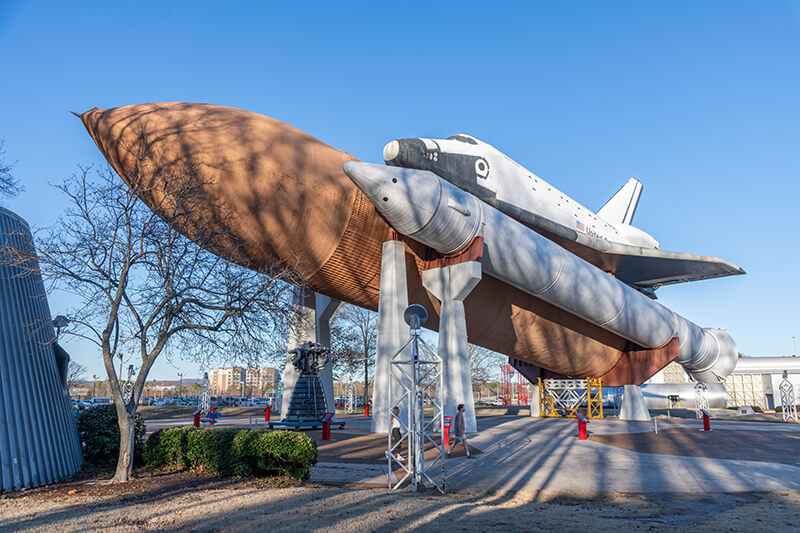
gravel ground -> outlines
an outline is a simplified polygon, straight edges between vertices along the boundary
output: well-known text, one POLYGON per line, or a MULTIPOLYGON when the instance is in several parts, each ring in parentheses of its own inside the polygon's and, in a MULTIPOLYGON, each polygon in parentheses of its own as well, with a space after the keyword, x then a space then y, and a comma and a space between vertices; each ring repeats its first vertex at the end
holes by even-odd
POLYGON ((487 494, 474 491, 465 491, 443 495, 432 493, 391 492, 384 488, 330 487, 291 483, 284 487, 274 487, 188 474, 173 474, 141 478, 127 484, 112 485, 104 481, 73 482, 0 496, 0 532, 35 531, 82 532, 175 531, 197 532, 214 531, 334 531, 338 533, 373 531, 495 531, 503 527, 520 531, 548 530, 584 532, 598 530, 633 531, 768 531, 795 530, 800 522, 800 492, 725 494, 714 495, 699 500, 681 496, 608 494, 561 495, 548 493, 487 494))

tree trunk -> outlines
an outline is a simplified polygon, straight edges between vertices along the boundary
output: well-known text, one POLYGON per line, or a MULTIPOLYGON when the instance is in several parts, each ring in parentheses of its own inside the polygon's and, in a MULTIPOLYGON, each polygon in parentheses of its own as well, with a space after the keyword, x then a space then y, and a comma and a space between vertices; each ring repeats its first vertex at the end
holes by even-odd
POLYGON ((135 434, 134 415, 129 414, 123 409, 118 409, 118 422, 120 433, 120 450, 115 475, 111 482, 126 482, 132 479, 132 475, 134 454, 134 442, 135 434))

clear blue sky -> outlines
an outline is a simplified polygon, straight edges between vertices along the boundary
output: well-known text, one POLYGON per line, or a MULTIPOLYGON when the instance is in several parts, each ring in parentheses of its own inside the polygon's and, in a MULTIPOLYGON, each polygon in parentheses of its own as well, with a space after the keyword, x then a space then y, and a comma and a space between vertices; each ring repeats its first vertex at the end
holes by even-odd
MULTIPOLYGON (((720 256, 745 268, 746 276, 661 288, 660 301, 701 326, 726 327, 747 355, 787 355, 793 351, 792 336, 800 337, 797 218, 800 177, 800 2, 510 2, 496 5, 486 2, 258 3, 258 7, 226 7, 222 2, 0 2, 0 7, 0 135, 27 191, 6 204, 36 227, 52 224, 65 203, 50 185, 72 172, 77 163, 101 163, 101 156, 78 120, 68 112, 156 101, 196 101, 234 106, 278 118, 366 161, 380 162, 383 144, 396 137, 440 137, 463 131, 485 140, 589 207, 597 208, 633 175, 646 185, 634 224, 655 236, 665 249, 720 256)), ((93 373, 103 373, 99 357, 87 346, 73 345, 70 352, 93 373)), ((180 368, 189 375, 198 372, 196 364, 160 362, 153 377, 169 378, 180 368)), ((61 295, 51 296, 51 309, 56 315, 67 303, 61 295)))

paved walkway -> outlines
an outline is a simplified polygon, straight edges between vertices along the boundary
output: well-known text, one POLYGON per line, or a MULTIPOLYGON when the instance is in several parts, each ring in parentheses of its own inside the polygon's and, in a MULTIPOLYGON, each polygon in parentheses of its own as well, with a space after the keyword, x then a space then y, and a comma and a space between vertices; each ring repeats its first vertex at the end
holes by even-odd
MULTIPOLYGON (((793 490, 800 490, 800 465, 766 461, 756 461, 645 453, 591 440, 578 441, 575 419, 546 419, 504 416, 490 416, 477 419, 481 432, 469 441, 484 452, 472 460, 457 458, 447 461, 447 485, 449 490, 470 489, 493 491, 522 491, 658 493, 705 493, 793 490)), ((377 464, 342 464, 331 461, 319 462, 312 473, 312 481, 327 483, 386 484, 385 466, 377 464)), ((800 437, 800 425, 714 421, 712 427, 724 442, 726 430, 735 430, 737 439, 747 438, 745 432, 751 432, 754 444, 765 435, 793 439, 800 437)), ((590 430, 597 436, 653 431, 653 424, 633 423, 610 420, 590 421, 590 430)), ((666 429, 700 432, 701 423, 687 420, 659 421, 659 438, 669 439, 672 431, 664 433, 666 429)), ((701 437, 713 445, 713 435, 701 437)))

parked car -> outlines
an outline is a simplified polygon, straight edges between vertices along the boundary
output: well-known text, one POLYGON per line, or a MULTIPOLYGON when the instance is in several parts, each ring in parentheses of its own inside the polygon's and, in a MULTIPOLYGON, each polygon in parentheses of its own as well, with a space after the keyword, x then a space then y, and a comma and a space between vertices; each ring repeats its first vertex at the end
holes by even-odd
POLYGON ((91 403, 91 407, 94 407, 102 405, 110 405, 113 403, 111 399, 112 398, 104 397, 94 397, 89 400, 91 403))

